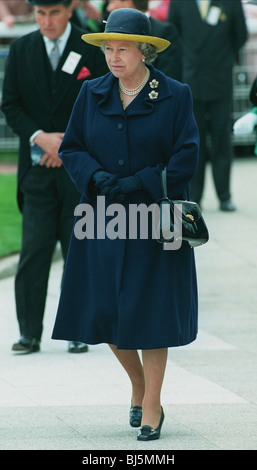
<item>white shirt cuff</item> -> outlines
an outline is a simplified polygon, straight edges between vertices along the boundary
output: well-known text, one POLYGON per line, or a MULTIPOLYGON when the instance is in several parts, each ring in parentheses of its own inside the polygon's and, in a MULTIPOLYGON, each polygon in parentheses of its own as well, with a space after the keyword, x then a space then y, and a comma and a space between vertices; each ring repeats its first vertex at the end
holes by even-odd
POLYGON ((39 130, 33 133, 33 134, 30 138, 30 144, 32 145, 34 142, 35 137, 41 132, 43 131, 41 130, 39 130))

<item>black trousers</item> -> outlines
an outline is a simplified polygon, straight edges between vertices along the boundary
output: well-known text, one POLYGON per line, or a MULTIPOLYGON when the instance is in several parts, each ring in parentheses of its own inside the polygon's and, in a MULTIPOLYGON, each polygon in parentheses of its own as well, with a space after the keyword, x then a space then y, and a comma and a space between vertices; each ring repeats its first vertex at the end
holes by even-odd
POLYGON ((21 336, 40 341, 43 329, 43 320, 50 268, 53 254, 57 241, 60 241, 64 260, 66 259, 69 243, 74 221, 74 208, 79 203, 80 195, 63 167, 50 169, 44 167, 36 166, 30 168, 22 181, 21 190, 24 196, 22 245, 17 273, 15 281, 16 310, 21 336))
POLYGON ((231 119, 232 99, 228 98, 223 100, 205 102, 205 101, 194 100, 194 112, 200 136, 199 162, 197 171, 191 183, 191 199, 200 203, 204 189, 206 163, 210 158, 214 183, 217 195, 220 201, 224 201, 230 198, 230 178, 232 158, 233 152, 231 142, 231 119), (208 147, 207 135, 210 136, 210 144, 208 147))

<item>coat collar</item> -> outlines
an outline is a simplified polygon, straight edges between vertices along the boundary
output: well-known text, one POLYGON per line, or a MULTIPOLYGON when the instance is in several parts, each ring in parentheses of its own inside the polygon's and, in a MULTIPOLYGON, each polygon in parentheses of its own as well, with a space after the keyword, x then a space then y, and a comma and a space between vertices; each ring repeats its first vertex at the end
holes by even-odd
MULTIPOLYGON (((136 115, 149 114, 153 112, 156 104, 163 100, 171 97, 172 93, 168 84, 168 78, 161 72, 150 65, 149 67, 150 71, 150 76, 148 82, 138 96, 126 109, 127 116, 136 115), (137 99, 142 93, 143 101, 137 99)), ((118 81, 111 72, 96 81, 95 82, 91 89, 92 93, 99 96, 99 100, 98 105, 101 112, 106 115, 122 115, 124 112, 119 94, 118 85, 118 81)))

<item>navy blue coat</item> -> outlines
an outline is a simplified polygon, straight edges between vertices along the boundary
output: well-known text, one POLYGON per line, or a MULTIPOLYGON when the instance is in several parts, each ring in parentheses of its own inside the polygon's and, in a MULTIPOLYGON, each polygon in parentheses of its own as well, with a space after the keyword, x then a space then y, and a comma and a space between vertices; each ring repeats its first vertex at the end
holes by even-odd
MULTIPOLYGON (((91 177, 96 170, 102 169, 122 177, 137 174, 143 185, 143 189, 132 193, 123 204, 126 210, 129 203, 150 205, 161 197, 160 171, 163 162, 167 162, 168 176, 168 191, 171 198, 189 195, 189 183, 196 170, 198 158, 198 133, 193 114, 190 88, 167 77, 150 65, 151 74, 149 81, 140 93, 124 111, 120 98, 117 79, 110 73, 100 78, 84 83, 74 107, 68 127, 60 149, 60 155, 67 171, 82 195, 81 203, 94 210, 95 238, 77 238, 73 232, 64 277, 60 300, 53 335, 53 339, 74 340, 90 344, 105 343, 113 344, 122 349, 147 349, 185 345, 193 341, 197 334, 197 285, 193 249, 185 242, 179 250, 165 250, 155 239, 97 238, 96 227, 98 214, 96 208, 97 200, 91 177), (154 79, 158 80, 157 98, 150 98, 150 83, 154 79)), ((81 219, 78 215, 75 225, 86 220, 84 213, 81 219)), ((89 217, 84 228, 89 233, 89 217)), ((114 202, 105 200, 106 208, 114 202)), ((105 224, 114 218, 106 217, 105 224)))

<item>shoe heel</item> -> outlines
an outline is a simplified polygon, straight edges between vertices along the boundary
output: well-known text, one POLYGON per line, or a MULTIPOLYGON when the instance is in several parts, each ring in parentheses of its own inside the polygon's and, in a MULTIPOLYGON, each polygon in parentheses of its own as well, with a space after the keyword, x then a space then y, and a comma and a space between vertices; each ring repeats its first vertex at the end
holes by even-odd
POLYGON ((161 416, 160 421, 158 427, 154 429, 147 425, 145 425, 138 430, 137 440, 144 441, 155 440, 160 438, 161 430, 164 420, 165 415, 164 414, 163 408, 161 406, 161 416))
POLYGON ((140 406, 131 406, 130 410, 129 419, 130 426, 135 427, 139 427, 141 426, 142 414, 142 407, 140 406))

